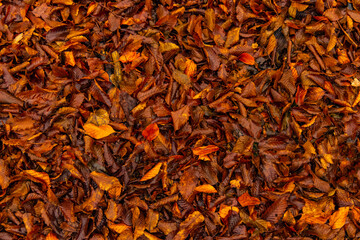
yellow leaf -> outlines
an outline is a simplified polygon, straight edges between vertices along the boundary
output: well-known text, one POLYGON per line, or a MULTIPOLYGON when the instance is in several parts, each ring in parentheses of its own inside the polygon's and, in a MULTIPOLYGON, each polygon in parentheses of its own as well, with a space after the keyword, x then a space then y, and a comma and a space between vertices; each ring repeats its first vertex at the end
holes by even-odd
POLYGON ((94 171, 92 172, 91 172, 90 176, 97 184, 101 190, 108 191, 109 195, 113 198, 118 198, 120 195, 122 186, 121 185, 119 181, 116 177, 109 176, 103 173, 99 173, 99 172, 94 171))
POLYGON ((108 226, 111 230, 116 232, 116 233, 120 234, 124 231, 132 228, 130 227, 132 226, 129 226, 123 223, 115 224, 111 222, 108 222, 108 226))
POLYGON ((140 181, 146 181, 155 177, 159 172, 162 165, 162 162, 160 162, 158 163, 142 177, 140 181))
POLYGON ((86 133, 86 134, 96 139, 100 139, 106 137, 115 132, 113 128, 109 125, 107 125, 97 126, 91 123, 88 123, 84 124, 84 129, 86 133))
POLYGON ((346 219, 348 215, 349 209, 349 207, 340 207, 339 210, 332 214, 329 220, 329 225, 333 228, 331 229, 336 229, 341 228, 345 225, 346 219))
POLYGON ((169 42, 165 42, 167 43, 160 42, 159 50, 160 52, 161 53, 174 50, 178 50, 179 48, 176 44, 169 42))
POLYGON ((50 232, 46 237, 46 239, 44 240, 58 240, 57 236, 52 232, 50 232))
POLYGON ((195 189, 195 191, 199 192, 208 193, 217 193, 217 191, 212 185, 208 184, 204 184, 204 185, 197 186, 195 189))

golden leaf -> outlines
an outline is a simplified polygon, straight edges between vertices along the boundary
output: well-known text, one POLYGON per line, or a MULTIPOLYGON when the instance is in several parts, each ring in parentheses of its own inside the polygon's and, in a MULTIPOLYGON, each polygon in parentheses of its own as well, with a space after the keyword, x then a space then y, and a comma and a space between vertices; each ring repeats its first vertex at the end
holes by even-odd
POLYGON ((74 52, 69 51, 65 51, 64 53, 65 59, 65 63, 66 65, 75 66, 76 63, 75 60, 73 53, 74 52))
POLYGON ((348 215, 349 209, 349 207, 340 207, 339 210, 338 210, 332 214, 329 220, 329 225, 333 228, 331 229, 336 229, 341 228, 345 225, 346 219, 348 215))
POLYGON ((217 193, 217 191, 212 185, 208 184, 204 184, 204 185, 197 186, 194 190, 198 192, 209 193, 217 193))
POLYGON ((268 46, 267 44, 266 50, 268 55, 270 55, 274 50, 276 46, 277 42, 275 35, 271 35, 269 39, 268 46))
POLYGON ((91 2, 88 7, 87 12, 86 16, 87 14, 87 16, 94 12, 95 9, 97 8, 98 4, 97 2, 91 2))
POLYGON ((140 57, 140 53, 133 51, 126 51, 120 58, 119 60, 123 63, 133 62, 136 59, 140 57))
POLYGON ((227 36, 225 44, 225 48, 228 48, 235 44, 239 41, 240 37, 240 28, 238 27, 236 28, 234 28, 229 31, 227 36))
POLYGON ((221 208, 220 206, 219 216, 222 218, 226 218, 227 214, 228 215, 230 210, 233 211, 234 211, 239 213, 239 209, 237 207, 231 206, 222 206, 221 208))
POLYGON ((186 67, 185 68, 185 74, 189 76, 190 77, 191 77, 195 74, 197 70, 197 66, 192 60, 188 59, 187 59, 185 63, 186 67))
POLYGON ((121 185, 119 181, 116 177, 109 176, 103 173, 102 173, 94 171, 90 173, 90 177, 95 181, 101 190, 108 191, 110 197, 114 198, 118 198, 120 195, 122 186, 121 185))
POLYGON ((145 231, 144 234, 145 238, 146 237, 150 240, 159 240, 161 239, 145 231))
POLYGON ((52 0, 52 3, 55 4, 72 5, 73 4, 73 0, 52 0))
POLYGON ((90 136, 96 139, 100 139, 106 137, 115 132, 113 128, 109 125, 107 125, 97 126, 91 123, 85 123, 84 126, 85 133, 90 136))
POLYGON ((142 135, 149 141, 151 141, 155 139, 159 134, 159 129, 157 124, 155 123, 149 125, 142 131, 142 135))
POLYGON ((291 226, 295 225, 296 223, 296 221, 292 213, 288 210, 284 213, 283 219, 282 219, 283 221, 291 226))
POLYGON ((162 162, 157 163, 151 170, 150 170, 142 177, 140 181, 146 181, 153 178, 157 175, 158 175, 159 172, 162 165, 162 162))
POLYGON ((169 42, 165 42, 167 43, 160 42, 160 44, 159 49, 160 53, 166 52, 174 50, 179 50, 179 46, 176 45, 176 44, 169 42))
POLYGON ((238 201, 242 207, 258 205, 260 204, 260 200, 257 198, 253 197, 248 194, 248 192, 245 192, 245 193, 241 195, 238 199, 238 201))
POLYGON ((50 232, 46 237, 46 239, 44 240, 58 240, 57 236, 52 232, 50 232))
POLYGON ((115 224, 109 221, 108 223, 108 227, 113 231, 114 231, 119 234, 120 234, 124 231, 132 228, 130 227, 132 226, 129 226, 123 223, 115 224))

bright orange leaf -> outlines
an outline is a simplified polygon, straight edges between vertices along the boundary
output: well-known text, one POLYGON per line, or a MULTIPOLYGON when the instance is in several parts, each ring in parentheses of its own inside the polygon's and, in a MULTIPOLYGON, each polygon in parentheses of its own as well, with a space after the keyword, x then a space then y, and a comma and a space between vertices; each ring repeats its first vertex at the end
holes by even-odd
POLYGON ((91 123, 88 123, 84 124, 84 129, 87 135, 88 135, 96 139, 100 139, 106 137, 115 132, 113 128, 109 125, 105 125, 97 126, 91 123))
POLYGON ((240 53, 239 60, 242 62, 249 65, 253 65, 255 64, 255 60, 253 56, 247 53, 242 53, 241 55, 240 53))
POLYGON ((253 197, 248 194, 248 192, 245 192, 245 193, 241 195, 238 199, 238 201, 242 207, 258 205, 260 204, 260 200, 257 198, 253 197))
POLYGON ((204 184, 204 185, 197 186, 195 189, 195 191, 199 192, 208 193, 217 193, 217 191, 212 185, 208 184, 204 184))
POLYGON ((149 141, 151 141, 155 139, 159 134, 159 128, 157 124, 155 123, 149 125, 142 131, 142 135, 149 141))
POLYGON ((194 155, 205 155, 215 152, 219 150, 219 149, 220 148, 215 145, 209 145, 207 146, 197 147, 193 149, 192 150, 194 155))
POLYGON ((162 162, 160 162, 158 163, 142 177, 140 181, 146 181, 155 177, 159 172, 162 165, 162 162))

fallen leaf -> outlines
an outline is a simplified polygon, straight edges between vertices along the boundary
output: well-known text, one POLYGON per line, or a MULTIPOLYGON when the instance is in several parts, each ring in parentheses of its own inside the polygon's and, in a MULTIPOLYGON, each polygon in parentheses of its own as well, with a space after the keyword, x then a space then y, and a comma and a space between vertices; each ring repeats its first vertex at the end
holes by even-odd
POLYGON ((140 179, 140 181, 146 181, 151 179, 158 175, 158 174, 163 163, 161 162, 159 162, 140 179))
POLYGON ((253 65, 255 64, 255 60, 253 56, 247 53, 242 53, 241 55, 240 53, 239 60, 242 62, 249 65, 253 65))
POLYGON ((204 184, 204 185, 197 186, 194 190, 198 192, 207 193, 217 193, 217 191, 213 186, 208 184, 204 184))
POLYGON ((157 124, 155 123, 149 125, 142 131, 142 135, 149 141, 151 141, 155 139, 159 134, 159 129, 157 124))

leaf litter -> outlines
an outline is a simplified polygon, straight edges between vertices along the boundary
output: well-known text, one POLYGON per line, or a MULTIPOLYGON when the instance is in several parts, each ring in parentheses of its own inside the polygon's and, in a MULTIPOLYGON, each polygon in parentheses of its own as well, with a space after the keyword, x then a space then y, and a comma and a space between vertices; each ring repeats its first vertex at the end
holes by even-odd
POLYGON ((359 142, 360 62, 359 46, 360 36, 360 1, 275 1, 259 0, 181 1, 127 0, 95 1, 55 0, 49 1, 0 1, 0 132, 1 136, 0 181, 0 239, 87 239, 94 240, 117 239, 206 239, 356 239, 360 237, 359 173, 360 146, 359 142))

